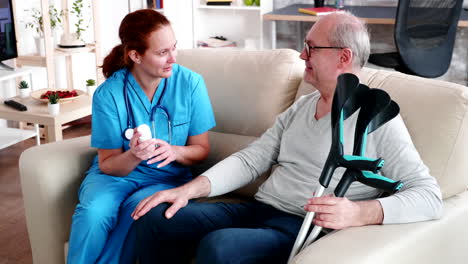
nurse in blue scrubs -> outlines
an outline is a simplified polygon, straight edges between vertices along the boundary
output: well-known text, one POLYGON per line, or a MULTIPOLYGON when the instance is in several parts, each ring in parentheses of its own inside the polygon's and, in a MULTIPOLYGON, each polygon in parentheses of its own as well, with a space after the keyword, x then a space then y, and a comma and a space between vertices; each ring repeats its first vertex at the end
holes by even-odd
POLYGON ((107 80, 96 90, 93 99, 91 146, 97 148, 98 153, 79 190, 79 202, 73 215, 68 254, 67 264, 84 263, 134 263, 134 238, 129 230, 133 222, 131 214, 140 200, 159 191, 179 186, 193 179, 189 166, 205 159, 209 151, 208 130, 215 126, 214 115, 203 78, 198 74, 176 63, 176 40, 170 24, 166 17, 155 11, 148 9, 133 12, 126 16, 120 25, 119 34, 122 43, 114 48, 104 61, 103 72, 107 80), (143 141, 139 140, 141 133, 135 128, 143 124, 149 126, 153 138, 143 141))

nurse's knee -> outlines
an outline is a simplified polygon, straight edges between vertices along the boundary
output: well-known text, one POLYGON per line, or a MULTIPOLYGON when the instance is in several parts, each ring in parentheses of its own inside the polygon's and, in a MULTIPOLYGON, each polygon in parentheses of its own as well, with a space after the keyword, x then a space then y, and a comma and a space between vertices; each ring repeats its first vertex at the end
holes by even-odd
POLYGON ((83 202, 78 205, 74 217, 79 217, 83 219, 87 222, 91 224, 105 224, 113 226, 116 221, 120 205, 120 202, 115 199, 112 194, 107 194, 103 193, 95 196, 91 199, 87 199, 83 202))

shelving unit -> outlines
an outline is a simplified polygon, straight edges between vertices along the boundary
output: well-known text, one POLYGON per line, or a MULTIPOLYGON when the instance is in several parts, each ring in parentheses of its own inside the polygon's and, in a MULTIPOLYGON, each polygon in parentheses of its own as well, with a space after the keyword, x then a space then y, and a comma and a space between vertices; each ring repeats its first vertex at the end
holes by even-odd
MULTIPOLYGON (((36 54, 30 54, 19 56, 16 60, 16 64, 19 66, 29 66, 46 67, 48 88, 53 89, 57 88, 55 82, 55 69, 54 56, 65 56, 67 79, 67 89, 75 89, 73 81, 72 57, 80 53, 95 53, 96 69, 96 80, 98 85, 103 82, 104 78, 97 66, 102 64, 101 43, 100 36, 101 34, 98 20, 99 8, 99 1, 90 0, 93 17, 94 43, 89 44, 87 45, 88 49, 84 49, 76 50, 70 49, 70 51, 59 50, 54 46, 50 24, 49 11, 49 0, 41 0, 41 12, 43 16, 45 49, 45 56, 41 56, 36 54)), ((69 25, 68 13, 65 13, 63 23, 64 33, 69 33, 70 30, 69 25)), ((68 0, 61 0, 61 5, 62 9, 68 8, 68 0)))
POLYGON ((222 6, 210 5, 212 6, 204 5, 199 5, 198 8, 201 9, 219 9, 224 10, 222 9, 229 10, 256 10, 260 11, 262 9, 258 6, 222 6))
POLYGON ((260 6, 245 6, 242 0, 234 0, 230 6, 210 6, 206 5, 206 0, 193 0, 193 47, 196 47, 197 41, 206 39, 213 36, 223 36, 232 41, 236 41, 238 48, 261 49, 271 49, 271 44, 272 32, 271 23, 263 20, 263 14, 273 11, 273 1, 269 1, 265 0, 261 2, 260 6), (247 47, 245 47, 245 43, 248 43, 247 47))
MULTIPOLYGON (((249 49, 270 49, 274 30, 272 29, 273 23, 263 20, 263 15, 273 10, 273 1, 269 0, 262 0, 260 6, 245 6, 242 0, 234 0, 230 6, 210 6, 206 5, 206 0, 165 0, 164 5, 163 14, 170 20, 178 42, 178 48, 183 49, 196 48, 198 40, 204 40, 214 36, 223 36, 236 43, 238 49, 244 49, 246 41, 249 49)), ((142 8, 146 8, 145 1, 128 0, 129 12, 142 8)))
MULTIPOLYGON (((36 137, 36 144, 40 146, 40 138, 39 125, 34 123, 34 130, 3 127, 0 128, 0 149, 2 149, 32 137, 36 137)), ((17 70, 11 71, 0 70, 0 82, 6 80, 18 78, 25 76, 29 76, 29 83, 31 84, 30 89, 32 89, 32 71, 29 69, 15 69, 17 70)), ((3 100, 1 103, 3 104, 3 100)))

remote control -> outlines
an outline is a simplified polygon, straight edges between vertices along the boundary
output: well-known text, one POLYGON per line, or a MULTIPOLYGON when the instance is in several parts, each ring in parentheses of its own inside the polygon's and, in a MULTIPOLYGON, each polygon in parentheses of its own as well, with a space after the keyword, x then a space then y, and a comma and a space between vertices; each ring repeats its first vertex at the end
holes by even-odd
POLYGON ((27 111, 27 107, 24 105, 20 103, 13 100, 7 100, 3 102, 5 103, 4 104, 13 108, 20 111, 27 111))

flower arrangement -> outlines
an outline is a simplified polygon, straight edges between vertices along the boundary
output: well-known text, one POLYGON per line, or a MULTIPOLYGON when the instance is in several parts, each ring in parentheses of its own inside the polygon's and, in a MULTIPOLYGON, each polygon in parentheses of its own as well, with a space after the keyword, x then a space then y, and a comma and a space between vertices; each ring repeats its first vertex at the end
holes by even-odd
MULTIPOLYGON (((31 12, 31 16, 32 20, 26 23, 25 26, 26 28, 30 28, 37 32, 40 38, 44 36, 43 20, 43 16, 42 13, 38 10, 34 8, 32 9, 26 9, 25 11, 31 12)), ((62 22, 62 18, 64 14, 64 10, 59 10, 54 7, 54 5, 50 5, 49 8, 49 12, 51 29, 53 30, 59 26, 60 26, 62 22)))

